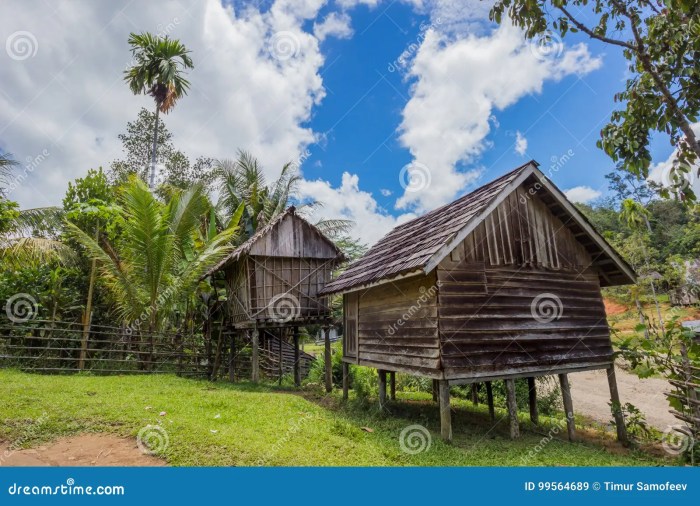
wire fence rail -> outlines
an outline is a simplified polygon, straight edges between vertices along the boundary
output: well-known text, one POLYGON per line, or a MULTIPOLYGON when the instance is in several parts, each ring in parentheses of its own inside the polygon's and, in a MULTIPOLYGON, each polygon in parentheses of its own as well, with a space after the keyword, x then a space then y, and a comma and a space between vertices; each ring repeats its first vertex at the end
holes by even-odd
POLYGON ((0 318, 0 366, 17 368, 23 370, 50 373, 70 373, 84 371, 99 374, 145 374, 172 373, 189 377, 212 377, 213 356, 211 340, 200 330, 195 329, 186 333, 134 331, 128 328, 103 325, 91 325, 87 331, 81 323, 44 320, 32 320, 20 323, 0 318))

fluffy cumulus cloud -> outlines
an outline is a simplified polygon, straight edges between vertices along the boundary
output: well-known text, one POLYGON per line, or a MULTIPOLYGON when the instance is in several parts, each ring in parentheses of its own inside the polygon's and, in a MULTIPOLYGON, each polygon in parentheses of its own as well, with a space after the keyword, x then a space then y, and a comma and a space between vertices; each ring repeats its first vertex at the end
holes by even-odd
MULTIPOLYGON (((684 174, 677 170, 674 170, 674 162, 677 157, 677 152, 674 150, 668 158, 651 166, 649 173, 649 180, 668 188, 674 188, 690 186, 696 195, 700 195, 700 177, 698 173, 700 169, 700 164, 697 163, 684 174), (684 181, 679 178, 684 178, 684 181)), ((696 135, 700 135, 700 123, 694 123, 692 128, 696 135)))
POLYGON ((519 131, 517 131, 516 134, 515 146, 514 147, 515 152, 521 156, 525 156, 528 146, 528 142, 526 137, 519 131))
POLYGON ((320 42, 324 40, 328 37, 349 38, 354 34, 351 25, 351 17, 346 13, 342 13, 332 12, 322 21, 318 23, 314 23, 314 34, 320 42))
POLYGON ((475 162, 487 146, 492 114, 515 103, 525 95, 539 93, 547 80, 558 80, 570 74, 584 74, 600 66, 601 61, 591 56, 583 43, 566 49, 559 41, 529 42, 525 40, 521 31, 509 23, 505 23, 484 35, 470 34, 456 36, 434 28, 428 30, 408 72, 408 78, 413 81, 410 98, 403 111, 403 118, 400 128, 400 139, 417 161, 431 171, 431 184, 423 191, 407 191, 397 201, 398 209, 413 209, 420 212, 450 201, 474 179, 474 172, 464 168, 475 162))
POLYGON ((350 219, 355 222, 351 235, 360 238, 364 242, 370 245, 374 243, 395 226, 415 217, 413 213, 406 213, 396 217, 388 214, 379 206, 371 193, 360 190, 359 176, 344 172, 342 178, 341 186, 334 188, 328 181, 318 180, 303 180, 300 185, 300 192, 303 200, 316 200, 325 204, 311 216, 312 221, 321 218, 335 218, 350 219))
POLYGON ((231 157, 239 146, 256 154, 271 173, 277 172, 284 162, 296 159, 305 146, 315 141, 315 134, 305 124, 325 93, 319 71, 324 61, 316 38, 302 29, 307 20, 315 19, 324 0, 277 0, 264 14, 250 7, 239 11, 216 0, 169 2, 102 2, 58 0, 50 4, 5 0, 0 21, 0 34, 12 39, 14 50, 0 51, 0 148, 12 152, 19 161, 36 160, 11 196, 25 206, 39 206, 58 203, 68 180, 83 175, 88 168, 106 164, 121 155, 117 135, 142 107, 153 108, 150 96, 134 97, 122 80, 122 73, 131 61, 126 42, 130 32, 146 30, 179 38, 191 49, 196 68, 190 75, 191 89, 166 119, 181 148, 192 156, 231 157))
POLYGON ((601 192, 592 188, 588 186, 578 186, 564 191, 567 198, 573 202, 578 203, 588 203, 600 197, 602 194, 601 192))

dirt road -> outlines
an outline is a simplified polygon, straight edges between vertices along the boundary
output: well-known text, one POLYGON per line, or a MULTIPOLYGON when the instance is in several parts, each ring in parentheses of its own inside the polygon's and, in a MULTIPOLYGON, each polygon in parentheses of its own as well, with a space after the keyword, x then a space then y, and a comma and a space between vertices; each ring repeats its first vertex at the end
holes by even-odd
MULTIPOLYGON (((640 379, 635 375, 617 367, 616 372, 618 387, 622 404, 630 403, 637 407, 646 417, 647 423, 662 431, 671 425, 675 425, 679 423, 669 412, 668 402, 663 393, 669 390, 670 386, 666 381, 655 378, 640 379)), ((610 400, 606 372, 601 370, 569 374, 575 413, 586 415, 599 422, 608 423, 612 418, 609 405, 610 400)))

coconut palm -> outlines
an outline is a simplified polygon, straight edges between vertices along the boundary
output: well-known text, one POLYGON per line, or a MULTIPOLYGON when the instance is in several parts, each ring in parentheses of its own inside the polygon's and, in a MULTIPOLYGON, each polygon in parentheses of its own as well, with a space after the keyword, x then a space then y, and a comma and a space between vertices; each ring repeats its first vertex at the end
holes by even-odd
POLYGON ((166 114, 175 106, 178 99, 187 94, 189 83, 184 76, 185 70, 194 68, 193 63, 185 46, 178 40, 166 37, 155 36, 147 32, 139 34, 131 33, 128 40, 135 64, 125 71, 124 79, 134 94, 147 94, 154 98, 156 105, 156 113, 153 134, 153 142, 149 180, 149 186, 152 191, 155 184, 155 173, 159 112, 166 114))
MULTIPOLYGON (((298 184, 301 179, 292 163, 288 163, 283 166, 279 177, 268 185, 262 168, 257 159, 247 152, 240 150, 236 160, 219 160, 213 170, 220 183, 221 192, 217 205, 221 217, 225 218, 242 205, 244 210, 240 226, 245 234, 240 237, 243 241, 271 221, 276 216, 283 212, 298 196, 298 184)), ((320 220, 314 224, 324 233, 332 237, 345 232, 351 227, 352 221, 336 219, 334 220, 320 220)), ((322 205, 319 201, 305 202, 298 206, 298 212, 307 215, 322 205)))
POLYGON ((132 329, 139 329, 144 325, 150 333, 161 330, 179 303, 195 293, 200 280, 205 273, 228 254, 238 229, 237 224, 243 209, 235 213, 223 231, 209 238, 202 232, 203 224, 211 206, 201 186, 197 185, 188 190, 173 193, 167 203, 159 201, 141 180, 133 175, 119 196, 119 207, 124 231, 113 245, 103 238, 100 243, 72 223, 66 223, 69 232, 100 265, 102 278, 115 303, 119 317, 130 324, 132 329))

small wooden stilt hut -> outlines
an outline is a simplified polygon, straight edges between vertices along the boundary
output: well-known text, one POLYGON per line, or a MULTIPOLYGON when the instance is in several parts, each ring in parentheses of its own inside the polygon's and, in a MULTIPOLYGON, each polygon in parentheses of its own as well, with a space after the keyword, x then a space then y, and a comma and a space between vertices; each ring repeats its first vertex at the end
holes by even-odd
MULTIPOLYGON (((328 329, 333 323, 328 295, 319 294, 331 278, 331 273, 345 258, 340 249, 313 225, 297 214, 294 207, 290 207, 237 248, 208 274, 212 275, 219 270, 225 273, 228 297, 228 322, 231 347, 230 378, 242 375, 235 368, 249 368, 252 381, 259 381, 261 372, 280 378, 293 367, 295 383, 300 385, 302 373, 308 370, 309 361, 314 357, 299 351, 299 327, 320 324, 329 342, 328 329), (250 349, 250 360, 238 365, 235 358, 243 356, 242 351, 250 349)), ((326 360, 331 361, 329 349, 326 360)))
POLYGON ((385 405, 386 371, 425 376, 437 382, 434 397, 439 398, 443 438, 451 439, 450 385, 485 383, 490 413, 494 417, 492 387, 494 381, 505 380, 512 438, 519 435, 514 379, 529 378, 531 419, 537 422, 535 377, 558 374, 564 398, 569 437, 573 438, 573 402, 570 394, 568 373, 592 369, 606 369, 620 437, 625 438, 616 385, 610 336, 600 287, 633 283, 636 275, 557 187, 540 171, 534 160, 445 206, 395 228, 325 288, 321 294, 344 293, 344 370, 347 375, 347 364, 358 364, 379 369, 380 403, 385 405))

